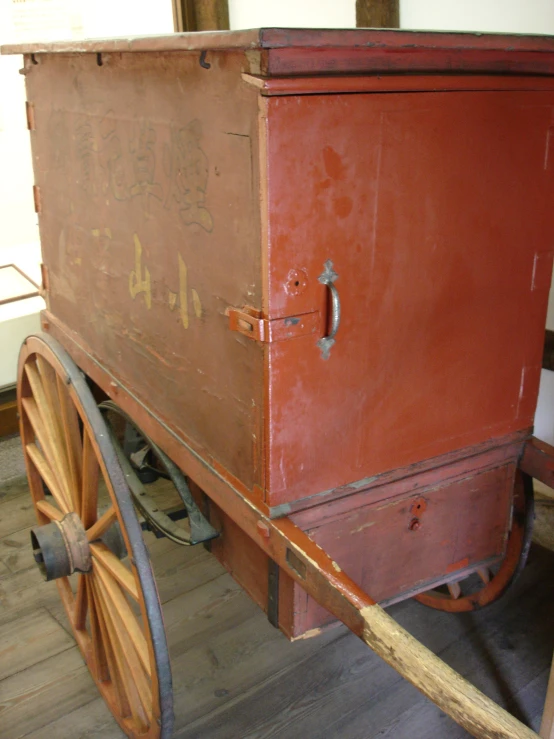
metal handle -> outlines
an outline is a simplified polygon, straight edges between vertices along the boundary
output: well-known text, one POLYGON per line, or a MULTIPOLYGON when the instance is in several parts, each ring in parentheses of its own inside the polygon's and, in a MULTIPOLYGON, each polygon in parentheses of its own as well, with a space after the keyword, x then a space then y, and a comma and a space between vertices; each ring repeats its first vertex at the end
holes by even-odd
POLYGON ((326 336, 320 339, 317 344, 321 351, 322 357, 326 361, 330 356, 330 351, 335 342, 335 337, 339 329, 341 317, 341 307, 339 294, 334 282, 338 279, 338 275, 333 268, 333 264, 330 259, 325 262, 325 269, 318 279, 320 283, 324 284, 329 288, 331 295, 331 317, 330 333, 326 336))

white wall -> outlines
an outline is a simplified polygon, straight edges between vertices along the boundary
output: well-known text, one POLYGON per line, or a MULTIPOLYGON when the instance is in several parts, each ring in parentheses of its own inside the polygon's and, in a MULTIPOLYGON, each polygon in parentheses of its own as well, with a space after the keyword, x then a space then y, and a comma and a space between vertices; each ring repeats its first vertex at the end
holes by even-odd
MULTIPOLYGON (((0 44, 38 40, 126 35, 173 33, 172 0, 64 0, 0 0, 0 44)), ((26 128, 24 78, 17 72, 22 65, 22 57, 2 56, 0 60, 0 214, 0 264, 6 261, 1 250, 20 246, 23 250, 26 244, 38 241, 37 221, 33 206, 32 191, 33 180, 28 132, 26 128)))
MULTIPOLYGON (((554 0, 400 0, 401 28, 448 30, 554 34, 554 0)), ((355 0, 229 0, 230 25, 232 29, 275 26, 304 27, 327 27, 332 28, 355 27, 355 0)))
POLYGON ((229 0, 230 29, 243 29, 263 27, 279 27, 336 28, 355 27, 355 0, 229 0))
POLYGON ((550 0, 400 0, 400 16, 402 28, 437 30, 454 30, 548 34, 554 34, 554 2, 550 0))
POLYGON ((83 30, 83 35, 90 38, 97 37, 160 34, 168 34, 174 32, 172 2, 169 0, 73 0, 72 5, 80 5, 83 30))
MULTIPOLYGON (((0 57, 0 171, 1 175, 0 180, 0 263, 3 263, 2 248, 39 240, 33 204, 32 191, 32 172, 29 139, 25 117, 24 77, 17 72, 22 65, 20 57, 0 57)), ((0 44, 8 42, 13 34, 11 0, 0 0, 0 44)))
MULTIPOLYGON (((26 123, 24 77, 17 72, 22 65, 22 57, 2 56, 0 60, 0 264, 15 263, 35 281, 40 281, 40 254, 38 229, 32 194, 33 179, 29 135, 26 123)), ((173 32, 172 0, 17 0, 0 0, 0 44, 58 39, 106 36, 161 34, 173 32)), ((29 333, 39 330, 39 312, 43 306, 43 300, 37 297, 0 306, 0 388, 15 383, 17 355, 22 341, 29 333)))

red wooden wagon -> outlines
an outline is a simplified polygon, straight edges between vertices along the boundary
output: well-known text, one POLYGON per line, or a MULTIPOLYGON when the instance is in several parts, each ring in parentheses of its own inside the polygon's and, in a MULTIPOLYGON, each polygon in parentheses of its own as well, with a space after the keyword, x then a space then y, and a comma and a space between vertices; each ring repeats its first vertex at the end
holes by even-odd
POLYGON ((44 334, 27 338, 20 355, 19 386, 21 432, 38 524, 32 535, 35 557, 48 579, 55 579, 83 657, 116 719, 129 737, 170 737, 172 724, 171 676, 160 607, 140 524, 187 545, 204 541, 287 637, 316 632, 337 618, 478 738, 537 736, 476 690, 398 626, 381 607, 410 596, 431 607, 454 611, 477 609, 501 596, 523 565, 530 540, 533 477, 551 483, 554 450, 532 438, 554 244, 554 43, 551 38, 358 30, 317 31, 275 29, 3 47, 6 53, 23 53, 44 267, 44 334), (159 511, 140 478, 153 466, 174 481, 188 515, 159 511))

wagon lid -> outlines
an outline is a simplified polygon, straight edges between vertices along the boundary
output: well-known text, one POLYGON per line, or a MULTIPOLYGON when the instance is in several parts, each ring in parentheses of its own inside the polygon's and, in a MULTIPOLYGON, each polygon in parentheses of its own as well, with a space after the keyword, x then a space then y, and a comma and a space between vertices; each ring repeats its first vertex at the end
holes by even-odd
POLYGON ((258 51, 268 59, 264 69, 267 74, 288 74, 389 71, 453 72, 554 74, 554 37, 541 35, 489 34, 466 32, 440 32, 415 30, 262 28, 248 30, 175 33, 171 35, 73 40, 2 45, 0 51, 4 54, 100 53, 233 50, 258 51))

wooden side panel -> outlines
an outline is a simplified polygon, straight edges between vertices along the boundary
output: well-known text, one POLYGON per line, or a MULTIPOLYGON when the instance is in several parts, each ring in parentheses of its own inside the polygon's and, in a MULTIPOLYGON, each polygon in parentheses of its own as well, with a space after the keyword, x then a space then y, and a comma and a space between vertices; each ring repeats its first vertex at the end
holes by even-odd
POLYGON ((271 76, 352 73, 368 73, 372 74, 396 72, 430 74, 455 72, 479 74, 523 74, 552 75, 554 69, 551 55, 533 51, 523 54, 510 48, 497 52, 476 48, 417 48, 413 43, 405 46, 395 45, 388 48, 376 44, 376 48, 324 48, 316 49, 296 47, 269 50, 267 70, 271 76))
MULTIPOLYGON (((351 510, 349 514, 309 530, 310 536, 365 590, 379 602, 389 602, 401 599, 452 577, 503 554, 509 526, 515 464, 484 472, 467 479, 422 491, 414 495, 386 500, 371 506, 351 510)), ((304 601, 305 612, 297 614, 298 628, 302 631, 330 623, 333 618, 313 600, 306 595, 304 601)))
MULTIPOLYGON (((344 498, 340 512, 325 504, 311 510, 309 518, 302 512, 291 517, 364 590, 383 603, 397 601, 473 571, 481 564, 495 561, 503 555, 509 525, 516 464, 511 462, 498 467, 470 473, 460 480, 455 465, 443 470, 443 480, 437 484, 422 484, 419 490, 405 494, 396 482, 387 484, 380 501, 360 505, 360 494, 344 498)), ((268 557, 256 541, 249 536, 217 506, 210 504, 210 519, 222 535, 211 543, 211 551, 263 610, 268 611, 268 557)), ((334 618, 281 569, 279 576, 278 617, 280 629, 291 639, 311 635, 334 622, 334 618)), ((202 507, 203 501, 200 489, 192 483, 193 494, 202 507)), ((480 456, 481 465, 487 466, 487 454, 480 456)), ((263 528, 255 533, 262 544, 263 528)))
POLYGON ((268 345, 267 362, 271 399, 266 429, 268 448, 267 503, 276 506, 531 426, 536 405, 553 245, 554 199, 554 92, 467 92, 290 96, 266 100, 269 176, 267 201, 269 280, 266 309, 271 319, 317 311, 329 315, 329 291, 319 282, 326 262, 331 261, 342 309, 340 327, 327 360, 312 336, 268 345))
POLYGON ((40 228, 44 260, 48 268, 50 310, 60 322, 79 334, 102 364, 163 419, 175 424, 189 444, 207 460, 214 461, 250 488, 260 480, 259 426, 262 401, 262 350, 256 343, 228 330, 227 305, 261 305, 261 278, 257 162, 257 94, 241 80, 244 60, 243 52, 211 53, 208 68, 201 66, 198 52, 182 53, 54 55, 40 58, 40 63, 28 66, 27 89, 36 119, 32 137, 36 183, 41 193, 40 228))
MULTIPOLYGON (((221 532, 221 536, 211 542, 210 549, 212 553, 249 595, 266 613, 268 612, 269 578, 268 568, 270 559, 257 542, 250 537, 228 516, 214 504, 210 504, 209 511, 210 522, 221 532)), ((278 603, 277 610, 279 627, 288 638, 293 638, 303 634, 307 595, 304 590, 289 577, 284 571, 280 569, 276 596, 278 603), (300 612, 303 619, 297 618, 300 612)), ((193 493, 201 506, 202 499, 197 486, 192 485, 193 493)))

